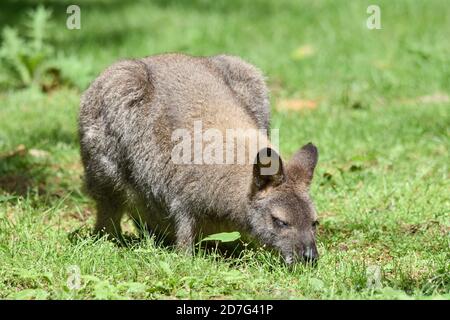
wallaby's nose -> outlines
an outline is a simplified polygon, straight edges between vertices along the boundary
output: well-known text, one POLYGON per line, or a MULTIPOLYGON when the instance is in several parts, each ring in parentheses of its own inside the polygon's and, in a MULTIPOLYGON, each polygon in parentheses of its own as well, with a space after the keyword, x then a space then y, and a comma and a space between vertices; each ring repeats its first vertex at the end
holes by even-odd
POLYGON ((307 246, 303 253, 303 257, 304 261, 309 262, 307 263, 312 263, 316 262, 319 256, 318 253, 317 249, 314 244, 314 246, 307 246))

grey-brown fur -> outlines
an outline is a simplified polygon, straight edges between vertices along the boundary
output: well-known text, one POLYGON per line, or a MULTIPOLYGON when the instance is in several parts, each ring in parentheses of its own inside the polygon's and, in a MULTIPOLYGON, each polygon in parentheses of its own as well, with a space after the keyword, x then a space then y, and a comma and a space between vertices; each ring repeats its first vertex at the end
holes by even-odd
MULTIPOLYGON (((259 176, 260 163, 227 165, 177 164, 170 160, 174 143, 171 139, 172 131, 178 128, 192 129, 194 120, 202 120, 204 129, 217 128, 222 131, 231 128, 268 128, 270 108, 267 89, 261 71, 238 58, 224 55, 211 57, 195 57, 179 54, 165 54, 141 59, 120 61, 107 68, 91 85, 82 97, 79 121, 79 130, 82 160, 85 170, 87 188, 97 204, 96 231, 120 236, 120 219, 126 210, 134 219, 153 232, 164 232, 166 238, 183 248, 189 248, 201 234, 238 230, 281 252, 288 263, 297 257, 314 259, 318 256, 315 242, 315 210, 307 193, 317 159, 317 149, 311 144, 305 145, 287 165, 281 163, 280 171, 272 176, 259 176), (289 223, 285 227, 279 220, 289 223)), ((270 149, 273 159, 278 159, 277 151, 270 149)))

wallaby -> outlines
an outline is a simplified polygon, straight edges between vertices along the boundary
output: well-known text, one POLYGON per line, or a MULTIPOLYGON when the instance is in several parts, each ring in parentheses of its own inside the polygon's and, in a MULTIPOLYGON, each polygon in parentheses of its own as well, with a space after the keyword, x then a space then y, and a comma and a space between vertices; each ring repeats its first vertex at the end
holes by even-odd
MULTIPOLYGON (((270 109, 268 92, 263 75, 257 68, 237 57, 225 55, 197 57, 180 54, 161 54, 140 59, 120 61, 107 68, 90 86, 82 96, 79 120, 79 135, 87 189, 97 204, 96 232, 121 237, 120 221, 124 211, 128 211, 140 229, 163 234, 168 241, 180 248, 190 249, 200 236, 221 232, 238 231, 281 253, 287 263, 316 260, 318 256, 315 240, 317 216, 308 191, 318 158, 317 148, 311 143, 304 145, 286 165, 271 144, 267 134, 262 136, 265 148, 244 151, 254 161, 230 164, 174 161, 174 151, 179 143, 173 136, 176 130, 183 129, 190 134, 194 133, 195 122, 202 124, 202 132, 211 129, 223 134, 230 129, 269 130, 270 109), (262 172, 276 163, 276 170, 267 175, 262 172)), ((192 149, 184 152, 183 157, 191 158, 192 154, 208 144, 206 139, 192 149)), ((221 152, 226 149, 222 139, 216 139, 214 147, 221 152)))

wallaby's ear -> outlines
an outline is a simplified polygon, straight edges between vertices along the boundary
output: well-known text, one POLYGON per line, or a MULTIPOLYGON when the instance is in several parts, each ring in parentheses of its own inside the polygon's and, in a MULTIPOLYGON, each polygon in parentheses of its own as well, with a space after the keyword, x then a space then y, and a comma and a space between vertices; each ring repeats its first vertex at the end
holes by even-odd
POLYGON ((255 161, 253 165, 253 191, 259 191, 271 186, 273 187, 281 184, 285 179, 283 164, 280 156, 273 148, 268 147, 260 150, 257 155, 255 161))
POLYGON ((288 173, 289 177, 293 179, 295 183, 308 187, 312 180, 314 172, 318 159, 318 149, 312 143, 308 143, 301 148, 293 157, 288 166, 288 173))

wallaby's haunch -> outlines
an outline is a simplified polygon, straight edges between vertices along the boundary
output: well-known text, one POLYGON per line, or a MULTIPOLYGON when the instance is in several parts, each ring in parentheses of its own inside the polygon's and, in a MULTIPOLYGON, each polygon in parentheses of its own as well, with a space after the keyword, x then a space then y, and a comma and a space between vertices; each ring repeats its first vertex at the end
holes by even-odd
MULTIPOLYGON (((281 253, 287 262, 316 260, 318 256, 315 240, 316 213, 308 192, 318 157, 317 148, 310 143, 302 147, 286 165, 271 146, 267 135, 263 136, 266 148, 244 151, 254 162, 226 164, 216 163, 180 163, 174 160, 174 149, 178 142, 173 140, 173 133, 180 128, 192 133, 195 122, 201 121, 203 132, 211 128, 224 135, 228 129, 268 129, 270 111, 267 88, 260 70, 238 58, 230 56, 194 57, 181 54, 164 54, 135 60, 120 61, 107 68, 90 86, 82 98, 79 119, 79 130, 82 160, 85 170, 86 186, 97 205, 96 232, 121 237, 120 220, 126 209, 141 229, 156 233, 163 233, 165 238, 181 248, 191 248, 199 236, 220 232, 238 231, 281 253), (263 170, 274 163, 278 164, 275 171, 264 175, 263 170)), ((200 148, 212 144, 222 152, 227 148, 221 137, 213 141, 206 139, 200 142, 200 148)), ((184 155, 192 156, 189 148, 184 155)), ((198 146, 192 152, 198 152, 198 146)))

